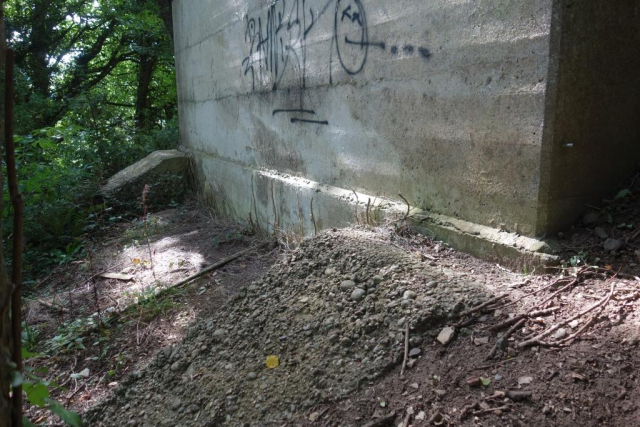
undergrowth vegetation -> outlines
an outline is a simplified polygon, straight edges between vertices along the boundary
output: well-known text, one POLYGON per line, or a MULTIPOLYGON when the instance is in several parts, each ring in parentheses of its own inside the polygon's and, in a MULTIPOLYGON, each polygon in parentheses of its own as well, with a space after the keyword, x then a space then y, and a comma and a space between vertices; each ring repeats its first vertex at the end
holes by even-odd
MULTIPOLYGON (((7 45, 15 50, 16 64, 15 135, 19 185, 25 202, 25 253, 26 285, 39 272, 83 255, 83 235, 94 232, 117 216, 98 195, 99 187, 109 176, 155 150, 175 148, 178 140, 175 78, 170 25, 163 2, 148 0, 133 2, 118 0, 85 1, 71 0, 37 1, 11 0, 4 4, 7 45)), ((12 212, 5 180, 4 205, 2 216, 5 249, 12 245, 12 212)))

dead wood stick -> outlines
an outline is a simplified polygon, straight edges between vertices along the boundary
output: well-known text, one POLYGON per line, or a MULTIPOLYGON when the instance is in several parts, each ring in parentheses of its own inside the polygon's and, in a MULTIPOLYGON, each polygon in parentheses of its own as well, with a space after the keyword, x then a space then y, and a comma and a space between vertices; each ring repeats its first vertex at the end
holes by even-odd
POLYGON ((571 280, 571 277, 562 277, 557 279, 548 285, 544 287, 532 292, 525 295, 515 300, 504 305, 502 308, 508 307, 513 305, 523 300, 528 297, 533 296, 550 288, 565 280, 571 280))
POLYGON ((490 328, 493 331, 498 331, 506 327, 516 323, 522 319, 526 319, 539 316, 550 314, 558 310, 561 307, 549 307, 551 308, 541 310, 537 310, 529 313, 521 314, 510 319, 508 319, 490 328))
POLYGON ((541 302, 533 306, 532 308, 538 308, 543 306, 548 302, 552 300, 558 295, 578 283, 578 278, 575 278, 575 279, 552 294, 541 302))
MULTIPOLYGON (((127 306, 120 310, 115 312, 110 316, 109 321, 118 320, 125 312, 131 308, 142 304, 151 298, 157 297, 168 290, 180 287, 210 272, 220 268, 241 257, 246 254, 259 249, 267 245, 267 243, 263 243, 238 252, 217 262, 182 280, 174 283, 166 287, 159 289, 152 293, 149 297, 140 299, 136 302, 127 306)), ((85 331, 82 335, 90 334, 99 328, 95 326, 85 331)))
POLYGON ((205 275, 210 272, 218 269, 241 257, 250 252, 257 250, 266 245, 264 242, 263 244, 251 247, 247 249, 237 252, 234 254, 217 262, 180 281, 163 288, 161 292, 171 289, 183 286, 188 283, 196 279, 205 275))
POLYGON ((509 410, 509 406, 505 405, 504 406, 475 411, 473 411, 473 415, 475 416, 490 413, 492 413, 499 410, 500 411, 507 411, 509 410))
POLYGON ((481 310, 502 299, 506 297, 507 293, 502 295, 498 296, 487 301, 471 309, 465 311, 460 314, 461 317, 464 317, 474 313, 481 310))
POLYGON ((404 357, 400 375, 403 377, 405 372, 408 359, 409 345, 409 322, 407 319, 405 327, 405 332, 404 353, 404 357))
POLYGON ((612 297, 614 293, 615 287, 615 283, 612 282, 611 289, 604 302, 600 307, 600 310, 595 314, 577 331, 566 338, 552 344, 555 345, 562 345, 566 343, 570 343, 586 330, 597 318, 602 312, 612 297))
POLYGON ((370 422, 362 426, 365 427, 381 427, 385 426, 389 424, 394 420, 396 416, 395 411, 390 413, 390 414, 386 416, 370 422))
POLYGON ((496 343, 486 358, 487 360, 492 358, 496 355, 500 342, 506 342, 510 335, 511 335, 517 330, 525 324, 527 320, 526 318, 522 318, 505 333, 496 343))
POLYGON ((543 338, 547 337, 560 328, 581 317, 589 313, 599 307, 606 305, 611 298, 615 290, 615 284, 613 281, 611 284, 611 289, 608 295, 597 303, 575 315, 570 318, 563 321, 555 325, 543 332, 532 338, 526 340, 517 344, 517 347, 522 348, 528 347, 534 345, 539 344, 543 338))
POLYGON ((56 310, 61 311, 65 313, 69 313, 69 309, 65 307, 55 304, 51 302, 48 302, 42 299, 38 299, 37 302, 42 305, 49 308, 56 310))
POLYGON ((405 215, 404 216, 403 220, 405 220, 409 217, 410 213, 411 207, 409 203, 405 197, 400 193, 398 193, 399 197, 404 201, 407 206, 407 211, 405 215))

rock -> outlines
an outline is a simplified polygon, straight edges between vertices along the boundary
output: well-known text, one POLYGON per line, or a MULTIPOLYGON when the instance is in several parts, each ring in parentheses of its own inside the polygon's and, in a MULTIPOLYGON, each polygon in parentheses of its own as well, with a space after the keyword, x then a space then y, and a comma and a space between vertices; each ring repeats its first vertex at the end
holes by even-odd
POLYGON ((217 338, 221 338, 222 337, 226 334, 226 330, 222 329, 218 329, 214 331, 213 336, 217 338))
POLYGON ((404 300, 412 300, 416 298, 417 296, 416 292, 409 290, 408 290, 404 292, 403 297, 404 300))
POLYGON ((356 283, 354 281, 350 280, 346 280, 342 282, 341 281, 340 288, 343 291, 347 291, 355 288, 356 287, 356 283))
POLYGON ((557 330, 555 334, 555 338, 558 340, 560 340, 566 337, 567 335, 567 331, 565 328, 561 328, 557 330))
POLYGON ((172 370, 170 371, 176 372, 180 370, 181 366, 181 365, 180 361, 177 361, 173 363, 170 368, 172 370))
POLYGON ((598 222, 600 218, 600 213, 595 211, 591 211, 586 213, 583 218, 583 224, 587 225, 594 224, 598 222))
POLYGON ((135 203, 141 196, 142 189, 147 183, 150 187, 147 196, 147 205, 155 207, 167 206, 170 202, 183 200, 186 193, 186 180, 189 163, 188 156, 177 150, 165 150, 153 152, 145 158, 113 175, 101 189, 102 194, 107 198, 122 203, 135 203))
POLYGON ((178 398, 176 398, 171 401, 171 407, 174 411, 179 409, 181 406, 182 401, 178 398))
POLYGON ((530 391, 512 390, 508 390, 506 393, 506 397, 513 401, 520 401, 528 399, 532 396, 532 392, 530 391))
POLYGON ((597 236, 604 239, 608 238, 608 233, 601 227, 595 227, 594 231, 597 236))
POLYGON ((354 290, 351 295, 351 299, 354 301, 360 301, 365 298, 366 292, 366 291, 360 288, 358 288, 354 290))
POLYGON ((433 391, 436 395, 440 397, 444 397, 447 393, 447 390, 437 389, 433 391))
POLYGON ((474 338, 474 344, 477 346, 488 344, 489 338, 487 337, 476 337, 478 338, 474 338))
POLYGON ((372 279, 375 286, 377 286, 383 282, 384 280, 385 279, 381 276, 377 275, 372 278, 372 279))
POLYGON ((604 241, 603 246, 603 248, 608 251, 614 251, 618 250, 622 246, 622 242, 620 240, 609 238, 608 238, 604 241))
POLYGON ((469 387, 480 387, 482 384, 482 379, 479 377, 471 377, 466 379, 466 382, 469 387))
POLYGON ((525 385, 529 385, 532 383, 533 379, 531 376, 523 376, 518 378, 518 385, 521 386, 525 385))
POLYGON ((455 332, 455 328, 453 327, 449 327, 449 326, 442 329, 437 338, 437 339, 441 344, 446 345, 453 339, 455 332))
POLYGON ((502 380, 502 376, 498 374, 497 373, 494 377, 494 381, 498 382, 502 380))
POLYGON ((252 381, 257 379, 257 376, 255 372, 250 372, 247 377, 248 379, 248 380, 252 381))
POLYGON ((423 341, 423 340, 421 336, 414 336, 410 338, 409 343, 411 348, 419 346, 423 341))
POLYGON ((411 349, 409 352, 409 357, 413 357, 414 358, 420 355, 421 353, 421 349, 416 347, 416 348, 411 349))

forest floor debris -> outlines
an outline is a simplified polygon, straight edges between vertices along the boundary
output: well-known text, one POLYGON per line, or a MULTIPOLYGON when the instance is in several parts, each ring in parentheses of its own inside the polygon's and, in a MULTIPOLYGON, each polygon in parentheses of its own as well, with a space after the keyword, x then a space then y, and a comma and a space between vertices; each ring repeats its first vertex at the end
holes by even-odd
MULTIPOLYGON (((604 260, 605 267, 569 266, 547 275, 521 275, 458 252, 425 237, 406 233, 402 226, 375 229, 366 226, 340 230, 330 230, 303 242, 300 248, 277 255, 264 251, 229 265, 228 280, 218 284, 223 271, 190 285, 181 307, 193 313, 180 324, 179 332, 163 339, 145 338, 147 323, 166 329, 178 324, 177 312, 170 310, 151 321, 133 317, 112 335, 126 338, 119 348, 135 348, 113 381, 94 374, 100 361, 91 361, 97 351, 76 349, 41 362, 59 373, 58 382, 74 371, 64 394, 73 408, 81 409, 101 400, 85 414, 89 426, 210 426, 217 425, 280 426, 449 425, 472 426, 507 426, 640 425, 638 379, 640 331, 640 281, 628 271, 623 277, 615 260, 604 260), (208 299, 201 289, 227 290, 208 299), (262 272, 277 259, 275 264, 263 277, 262 272)), ((210 242, 227 232, 195 213, 198 232, 184 231, 185 240, 202 238, 202 247, 192 252, 208 255, 220 246, 227 252, 215 254, 216 260, 253 244, 255 238, 241 235, 229 245, 210 242)), ((167 268, 161 243, 173 230, 166 226, 153 237, 156 274, 191 274, 214 260, 167 268)), ((143 269, 107 270, 137 277, 132 283, 116 279, 100 282, 104 296, 111 286, 119 290, 151 278, 150 265, 143 269)), ((46 309, 48 316, 66 316, 56 306, 74 309, 59 294, 46 309)), ((91 291, 86 289, 85 315, 92 310, 91 291)), ((189 219, 190 213, 164 213, 189 219)), ((130 260, 143 255, 128 253, 130 260)))

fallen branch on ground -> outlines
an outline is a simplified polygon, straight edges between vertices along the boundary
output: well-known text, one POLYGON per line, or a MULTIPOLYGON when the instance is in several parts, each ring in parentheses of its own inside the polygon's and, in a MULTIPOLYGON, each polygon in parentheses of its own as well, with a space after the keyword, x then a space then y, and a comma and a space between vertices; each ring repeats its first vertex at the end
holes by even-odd
POLYGON ((505 333, 496 343, 486 358, 487 360, 493 358, 496 354, 501 341, 506 344, 506 340, 517 330, 525 324, 527 320, 526 318, 522 318, 505 333))
MULTIPOLYGON (((141 298, 136 302, 127 306, 120 310, 113 313, 108 320, 110 322, 118 320, 125 312, 134 307, 142 304, 152 298, 155 298, 169 290, 184 286, 185 285, 194 280, 222 267, 239 258, 249 253, 260 249, 267 245, 267 243, 263 243, 238 252, 217 262, 182 280, 174 283, 163 288, 158 289, 146 298, 141 298)), ((98 326, 94 326, 84 332, 85 335, 94 332, 98 329, 98 326)))
POLYGON ((465 311, 460 314, 461 317, 464 317, 474 313, 481 310, 502 299, 506 297, 507 293, 502 295, 498 296, 487 301, 475 307, 465 311))
POLYGON ((38 299, 37 302, 42 305, 51 309, 52 309, 66 313, 69 313, 69 309, 65 307, 55 304, 51 302, 48 302, 42 299, 38 299))
POLYGON ((561 293, 577 284, 579 280, 580 279, 576 278, 575 279, 555 292, 551 295, 542 301, 533 306, 532 309, 538 308, 543 306, 547 303, 552 300, 561 293))
MULTIPOLYGON (((615 283, 611 282, 611 289, 607 296, 592 306, 569 318, 555 325, 532 338, 526 340, 517 344, 517 347, 523 348, 535 345, 543 345, 548 344, 541 340, 545 338, 562 327, 600 307, 604 307, 610 300, 615 290, 615 283)), ((583 327, 579 332, 585 329, 583 327)))
POLYGON ((493 331, 498 331, 506 327, 516 323, 522 319, 526 319, 541 316, 550 314, 558 310, 561 307, 551 307, 546 309, 534 311, 516 316, 510 319, 508 319, 490 328, 493 331))

